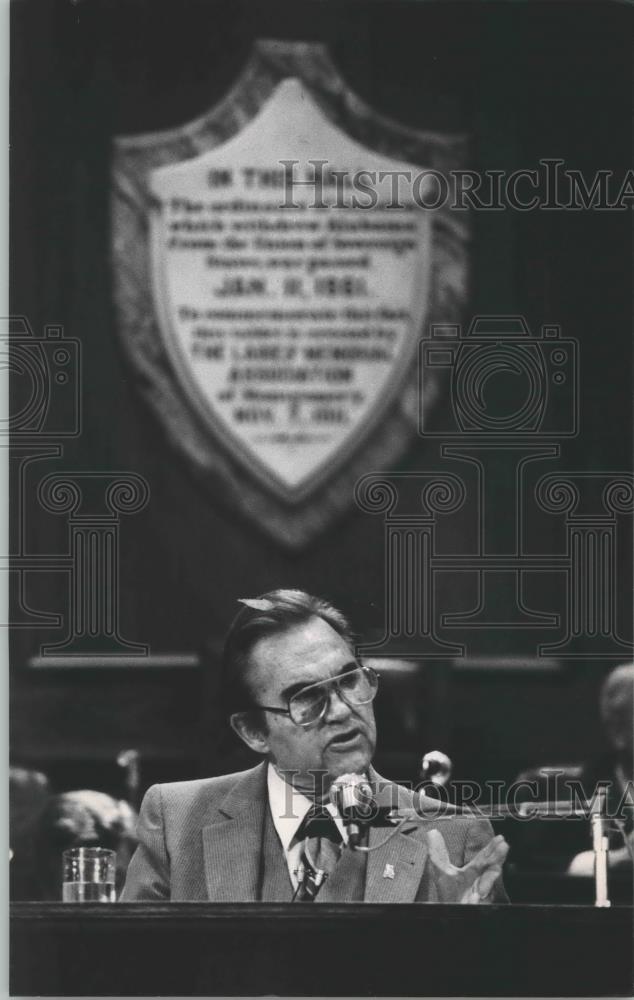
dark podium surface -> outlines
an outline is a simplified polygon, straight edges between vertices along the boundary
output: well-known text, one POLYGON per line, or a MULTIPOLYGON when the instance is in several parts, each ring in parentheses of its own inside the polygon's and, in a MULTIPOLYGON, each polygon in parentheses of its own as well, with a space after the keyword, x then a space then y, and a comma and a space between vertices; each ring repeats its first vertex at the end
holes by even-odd
POLYGON ((109 904, 14 903, 11 908, 11 994, 16 995, 164 995, 276 995, 559 996, 631 995, 632 991, 633 909, 622 905, 603 910, 584 906, 510 906, 255 904, 109 904))

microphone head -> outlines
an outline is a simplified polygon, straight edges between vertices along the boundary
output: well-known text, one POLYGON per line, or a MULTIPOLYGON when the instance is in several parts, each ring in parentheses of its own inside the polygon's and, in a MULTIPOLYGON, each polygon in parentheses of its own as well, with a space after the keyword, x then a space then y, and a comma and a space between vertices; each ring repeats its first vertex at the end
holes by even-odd
POLYGON ((374 814, 376 806, 371 785, 364 775, 354 773, 342 774, 334 780, 330 788, 329 794, 330 800, 344 820, 355 821, 371 818, 374 814))
POLYGON ((453 767, 452 761, 447 755, 440 751, 430 751, 422 758, 421 767, 421 779, 424 781, 430 781, 434 784, 444 786, 449 780, 451 776, 453 767))

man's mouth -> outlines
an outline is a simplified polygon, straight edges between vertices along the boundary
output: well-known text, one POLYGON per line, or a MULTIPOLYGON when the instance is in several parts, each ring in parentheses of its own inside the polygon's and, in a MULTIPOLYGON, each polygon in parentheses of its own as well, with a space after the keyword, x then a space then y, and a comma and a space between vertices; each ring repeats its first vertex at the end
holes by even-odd
POLYGON ((360 729, 356 728, 335 736, 329 741, 328 746, 337 749, 345 749, 350 746, 361 738, 362 734, 360 729))

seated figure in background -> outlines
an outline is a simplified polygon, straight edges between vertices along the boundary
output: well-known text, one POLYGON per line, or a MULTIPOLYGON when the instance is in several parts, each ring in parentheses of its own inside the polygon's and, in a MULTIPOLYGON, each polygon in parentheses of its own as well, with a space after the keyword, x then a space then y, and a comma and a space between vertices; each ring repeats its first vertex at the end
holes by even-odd
POLYGON ((62 874, 62 852, 71 847, 101 847, 113 850, 117 853, 116 884, 118 892, 123 884, 128 863, 137 842, 135 829, 137 817, 135 812, 125 800, 115 799, 106 793, 90 790, 76 790, 52 796, 41 815, 37 832, 37 865, 39 885, 39 898, 50 900, 61 900, 62 874))
MULTIPOLYGON (((595 760, 589 761, 582 767, 580 779, 589 796, 600 783, 607 783, 606 807, 608 815, 619 814, 619 818, 623 824, 621 837, 617 828, 611 832, 609 865, 615 872, 622 869, 627 878, 631 877, 632 853, 634 838, 634 663, 618 666, 608 675, 601 688, 599 703, 601 719, 610 748, 608 752, 595 760), (628 843, 623 843, 623 834, 627 837, 628 843)), ((568 869, 570 874, 593 875, 593 854, 591 850, 582 850, 571 859, 568 869)))
MULTIPOLYGON (((604 753, 574 767, 542 767, 521 772, 516 781, 538 788, 536 797, 543 801, 569 801, 574 805, 574 798, 591 800, 601 785, 606 789, 606 814, 617 819, 620 826, 613 819, 609 825, 609 862, 611 873, 617 880, 622 874, 627 882, 631 882, 634 805, 634 663, 617 666, 605 678, 599 694, 599 713, 609 749, 604 753)), ((594 864, 590 823, 587 818, 568 818, 519 824, 513 835, 513 856, 520 868, 592 876, 594 864)), ((632 898, 629 886, 627 898, 632 898)))
POLYGON ((38 897, 35 839, 41 815, 50 797, 50 787, 48 778, 42 772, 22 767, 11 766, 9 772, 9 801, 10 823, 9 835, 10 857, 10 894, 12 899, 33 899, 38 897))

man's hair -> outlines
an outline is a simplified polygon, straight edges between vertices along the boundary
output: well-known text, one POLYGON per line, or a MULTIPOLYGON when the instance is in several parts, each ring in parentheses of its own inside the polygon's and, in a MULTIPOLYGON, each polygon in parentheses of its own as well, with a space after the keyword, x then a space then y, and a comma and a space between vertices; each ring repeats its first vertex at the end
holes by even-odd
POLYGON ((230 626, 225 642, 222 664, 222 698, 224 711, 227 716, 240 711, 248 711, 254 706, 247 679, 251 652, 258 641, 265 637, 283 633, 316 617, 321 618, 336 631, 353 650, 354 638, 351 626, 345 615, 326 601, 300 590, 290 589, 278 589, 266 593, 256 598, 241 599, 242 607, 230 626))

